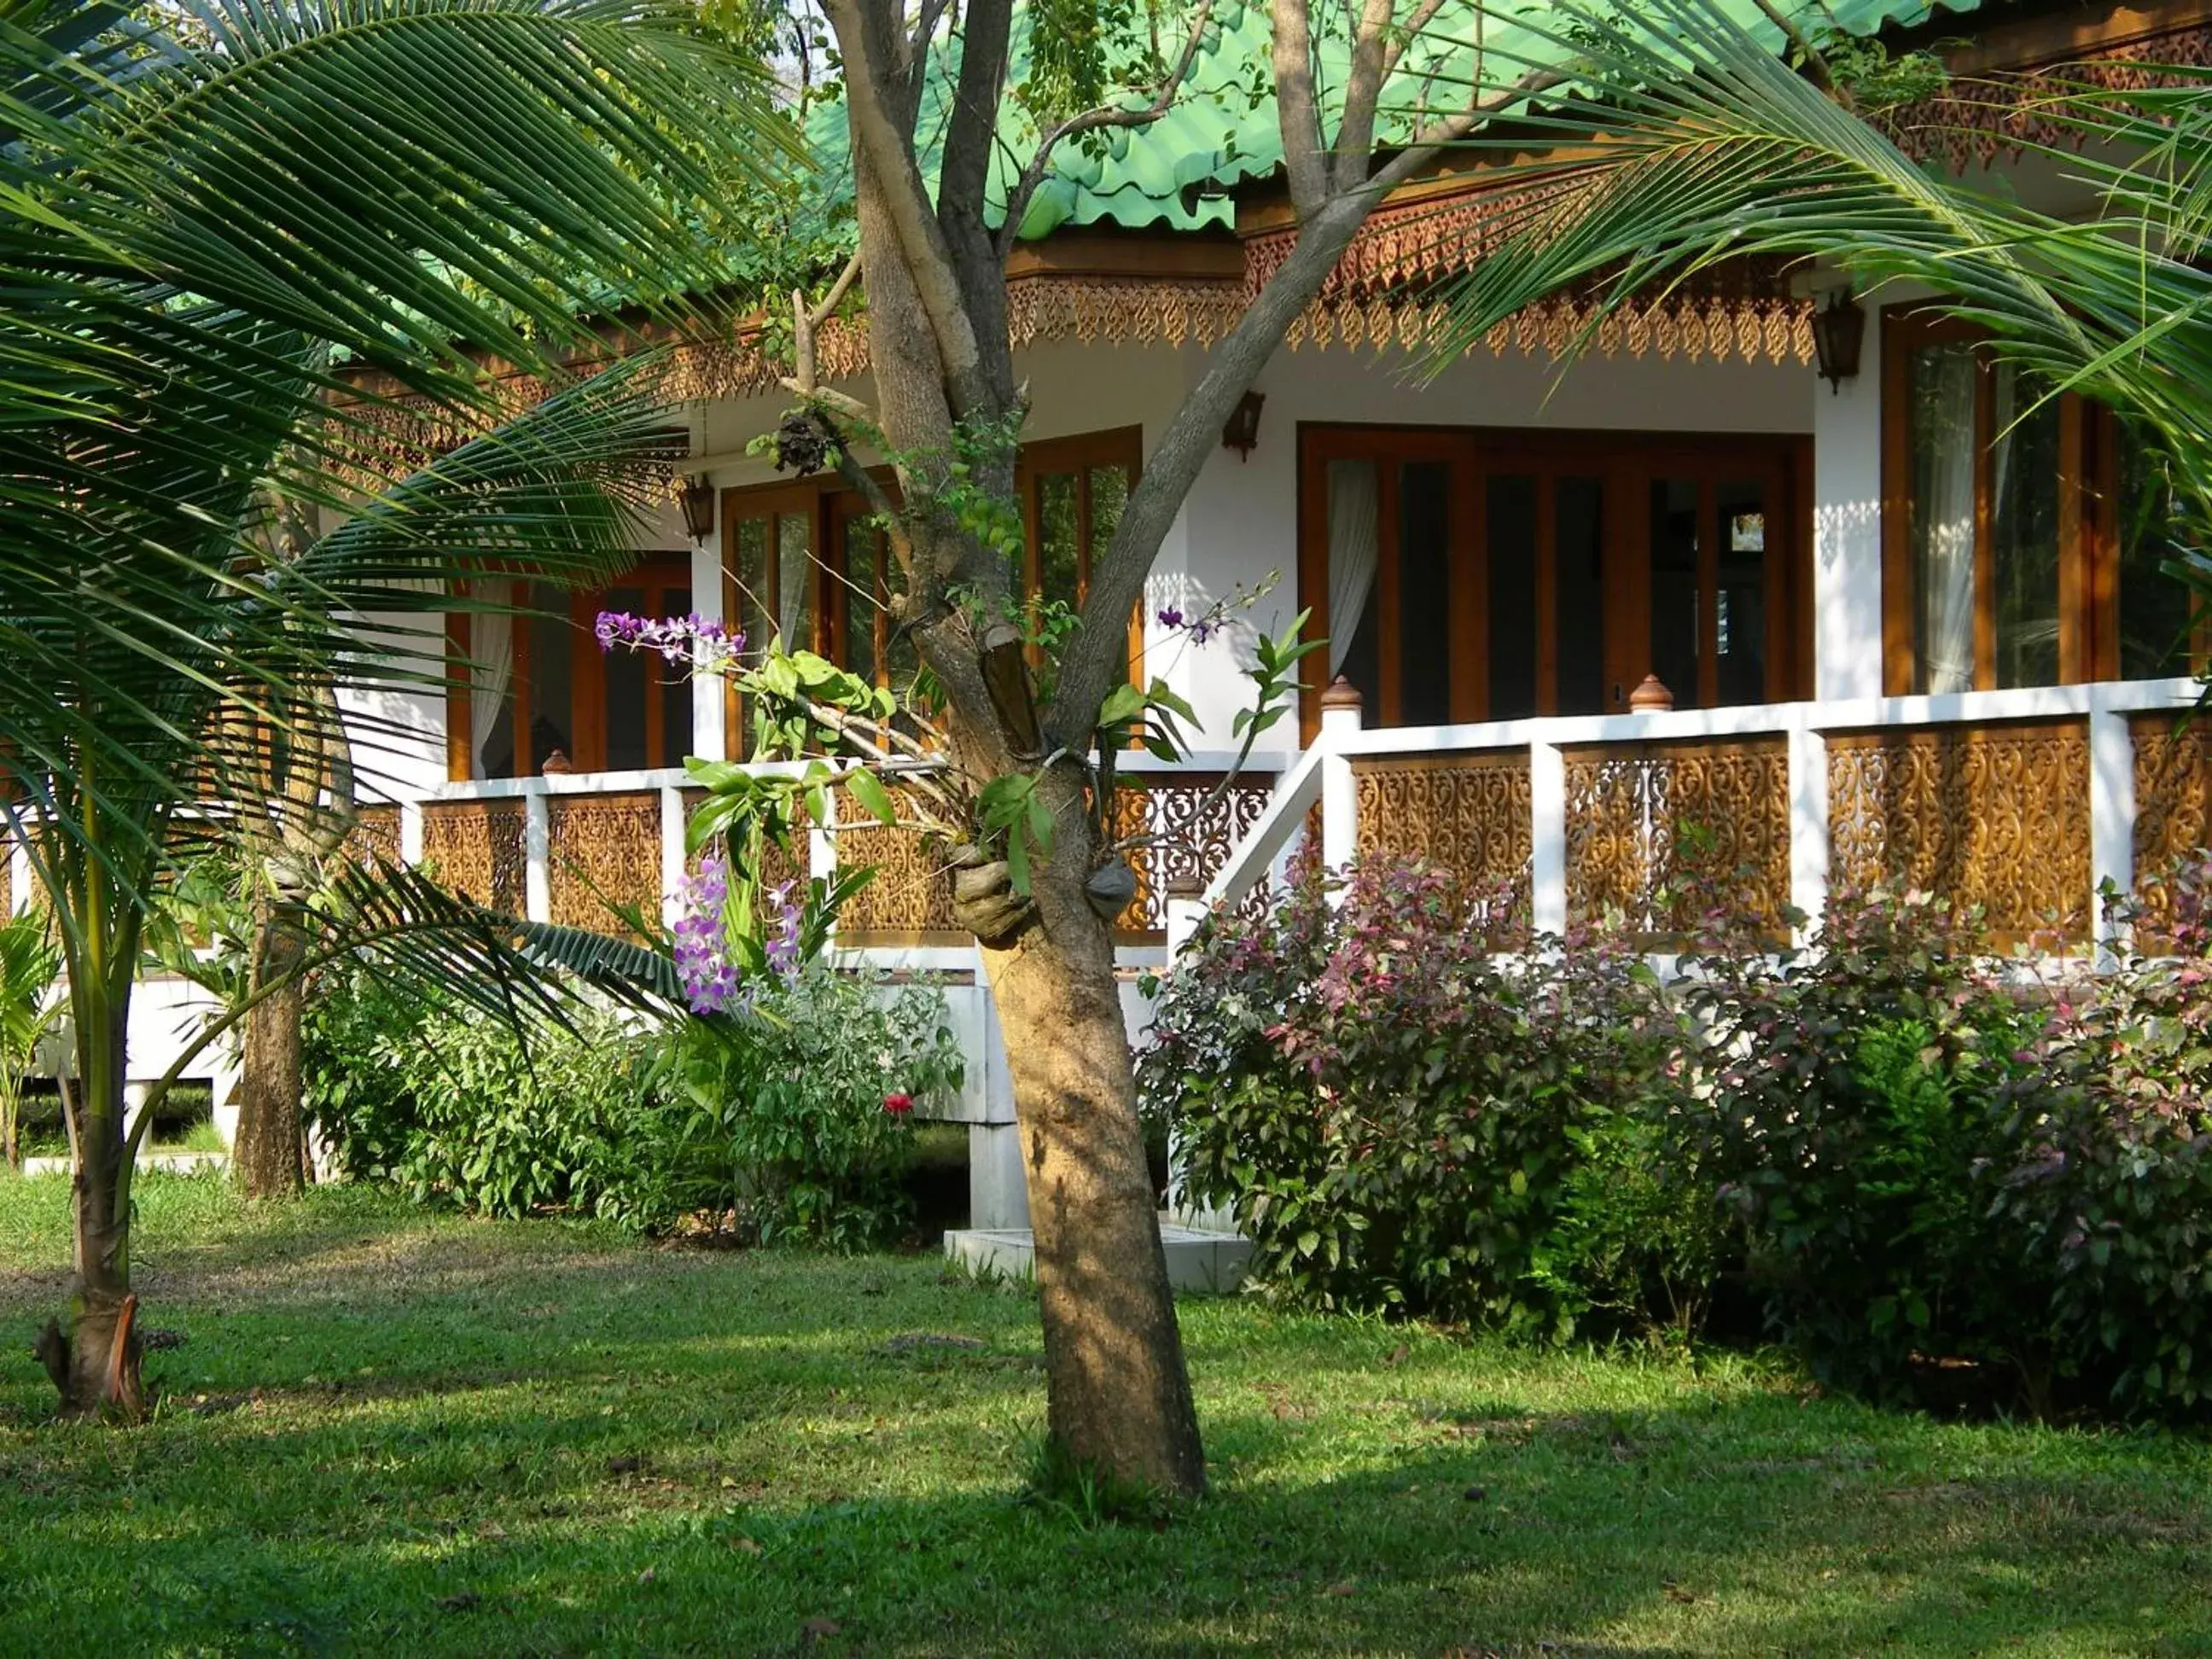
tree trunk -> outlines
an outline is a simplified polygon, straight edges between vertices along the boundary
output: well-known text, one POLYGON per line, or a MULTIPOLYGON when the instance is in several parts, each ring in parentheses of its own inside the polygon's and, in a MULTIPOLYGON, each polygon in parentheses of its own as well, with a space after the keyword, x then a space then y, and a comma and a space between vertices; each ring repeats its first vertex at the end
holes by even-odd
POLYGON ((1066 844, 1036 876, 1039 921, 1008 948, 984 952, 1006 1042, 1026 1170, 1044 1339, 1051 1443, 1065 1463, 1178 1496, 1206 1488, 1203 1451, 1175 1310, 1137 1106, 1131 1054, 1114 971, 1110 930, 1091 909, 1081 890, 1085 863, 1066 844))
POLYGON ((77 1042, 80 1092, 76 1111, 73 1214, 76 1280, 66 1337, 54 1323, 39 1338, 39 1352, 62 1395, 63 1411, 72 1415, 109 1413, 128 1418, 143 1416, 147 1402, 140 1372, 141 1346, 133 1328, 136 1302, 129 1284, 129 1187, 125 1106, 125 1044, 130 990, 127 980, 118 989, 101 988, 77 1000, 76 1010, 89 1029, 79 1029, 77 1042))
POLYGON ((252 978, 257 986, 281 978, 284 981, 247 1012, 244 1023, 240 1114, 232 1155, 234 1180, 249 1199, 270 1199, 295 1195, 303 1185, 303 1131, 301 1105, 301 1027, 303 994, 296 972, 304 948, 297 928, 273 924, 263 928, 252 978))

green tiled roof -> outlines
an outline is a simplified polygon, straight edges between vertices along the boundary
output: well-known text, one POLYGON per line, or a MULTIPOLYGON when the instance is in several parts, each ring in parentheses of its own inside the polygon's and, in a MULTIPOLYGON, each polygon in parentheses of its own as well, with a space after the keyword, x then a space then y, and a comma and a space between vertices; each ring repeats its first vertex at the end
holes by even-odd
MULTIPOLYGON (((1251 95, 1256 70, 1262 85, 1273 31, 1264 0, 1218 0, 1183 93, 1167 113, 1144 129, 1109 131, 1091 149, 1065 143, 1024 219, 1022 235, 1034 240, 1064 226, 1158 227, 1191 231, 1232 225, 1231 186, 1272 173, 1281 162, 1281 149, 1272 97, 1251 95)), ((1385 138, 1395 110, 1401 134, 1425 84, 1445 89, 1467 81, 1468 49, 1451 43, 1473 36, 1476 11, 1459 0, 1448 0, 1437 20, 1406 56, 1383 99, 1385 138)), ((1923 23, 1939 9, 1955 14, 1978 9, 1978 0, 1802 0, 1793 9, 1812 28, 1835 27, 1860 36, 1923 23)), ((817 164, 814 185, 826 210, 851 198, 848 135, 842 102, 818 106, 809 118, 806 140, 817 164)), ((989 204, 995 220, 1022 161, 1031 153, 1038 133, 1029 115, 1009 99, 1002 112, 989 204)), ((918 131, 925 165, 933 172, 958 61, 957 43, 940 54, 927 85, 918 131)), ((1508 64, 1537 60, 1556 49, 1528 28, 1502 25, 1493 15, 1485 25, 1492 50, 1508 64)), ((1341 85, 1347 55, 1340 32, 1321 46, 1319 76, 1323 91, 1341 85)), ((1780 46, 1784 37, 1753 0, 1728 0, 1742 25, 1780 46)), ((1021 81, 1027 55, 1027 15, 1017 12, 1010 82, 1021 81)))

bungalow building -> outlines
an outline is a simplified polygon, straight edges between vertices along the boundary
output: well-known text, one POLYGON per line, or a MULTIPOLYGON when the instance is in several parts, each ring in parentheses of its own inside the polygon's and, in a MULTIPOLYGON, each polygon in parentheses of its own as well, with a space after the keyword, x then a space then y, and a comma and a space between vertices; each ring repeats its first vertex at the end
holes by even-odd
MULTIPOLYGON (((2045 403, 1905 293, 1853 294, 1848 273, 1745 264, 1617 315, 1577 361, 1560 360, 1583 319, 1573 295, 1516 318, 1432 376, 1421 372, 1440 280, 1479 257, 1483 168, 1457 162, 1384 204, 1266 371, 1187 500, 1129 625, 1133 671, 1164 678, 1200 713, 1200 754, 1172 772, 1132 761, 1153 787, 1137 808, 1177 837, 1149 860, 1121 931, 1129 972, 1158 964, 1195 894, 1230 898, 1267 879, 1314 822, 1330 856, 1401 848, 1510 889, 1539 927, 1621 911, 1663 935, 1662 890, 1692 845, 1780 918, 1843 883, 1905 882, 1981 908, 1993 935, 2094 943, 2102 882, 2119 887, 2208 838, 2208 773, 2195 729, 2178 725, 2202 651, 2167 557, 2156 492, 2112 416, 2072 396, 2045 403), (1328 647, 1309 659, 1299 720, 1281 722, 1237 786, 1213 799, 1255 630, 1307 611, 1328 647), (1159 625, 1240 590, 1264 594, 1204 647, 1159 625)), ((744 712, 722 688, 643 656, 603 653, 591 625, 599 610, 702 615, 805 643, 866 674, 893 675, 902 646, 882 625, 884 548, 835 476, 782 477, 751 447, 787 407, 774 362, 743 335, 679 352, 669 394, 690 457, 630 574, 599 594, 554 595, 527 621, 456 614, 450 638, 476 665, 441 697, 374 696, 380 720, 413 735, 362 760, 375 787, 361 832, 485 898, 553 921, 609 926, 601 895, 653 903, 682 872, 684 756, 742 758, 744 712)), ((1026 582, 1038 599, 1077 601, 1151 443, 1293 234, 1273 155, 1273 112, 1199 100, 1094 154, 1063 151, 1012 263, 1010 330, 1035 402, 1021 455, 1026 582)), ((948 972, 971 1037, 976 1224, 1018 1224, 1022 1189, 988 999, 928 854, 902 833, 872 827, 812 837, 815 865, 860 858, 882 867, 846 916, 841 943, 891 964, 948 972)), ((2201 65, 2212 52, 2212 10, 2190 3, 1924 4, 1884 0, 1851 13, 1895 46, 1935 42, 1967 71, 2080 63, 2118 81, 2143 61, 2201 65)), ((1899 122, 1909 147, 2062 210, 2077 190, 2040 141, 2030 82, 2010 106, 1936 100, 1899 122)), ((1267 41, 1266 7, 1228 0, 1195 84, 1225 84, 1267 41)), ((820 346, 826 380, 869 397, 865 333, 832 324, 820 346)), ((831 188, 845 141, 834 108, 815 130, 831 188)))

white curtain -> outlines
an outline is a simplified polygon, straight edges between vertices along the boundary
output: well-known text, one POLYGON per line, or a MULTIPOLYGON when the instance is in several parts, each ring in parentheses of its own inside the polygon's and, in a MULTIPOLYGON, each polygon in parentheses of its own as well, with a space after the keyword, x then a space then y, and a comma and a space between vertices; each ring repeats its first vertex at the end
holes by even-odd
POLYGON ((1374 583, 1376 566, 1379 507, 1376 464, 1370 460, 1340 459, 1328 464, 1329 559, 1328 604, 1329 674, 1339 672, 1354 637, 1374 583))
POLYGON ((1977 370, 1973 356, 1963 350, 1932 352, 1920 367, 1929 378, 1920 400, 1917 469, 1919 642, 1925 691, 1935 693, 1970 690, 1975 682, 1975 405, 1977 370))
POLYGON ((781 591, 775 599, 775 624, 787 652, 812 648, 805 627, 805 613, 811 578, 811 550, 808 544, 808 520, 801 515, 785 515, 778 520, 779 544, 778 576, 781 591))
POLYGON ((472 665, 469 706, 471 748, 477 778, 489 775, 485 747, 506 705, 514 672, 512 618, 506 614, 477 612, 469 615, 469 654, 472 665))

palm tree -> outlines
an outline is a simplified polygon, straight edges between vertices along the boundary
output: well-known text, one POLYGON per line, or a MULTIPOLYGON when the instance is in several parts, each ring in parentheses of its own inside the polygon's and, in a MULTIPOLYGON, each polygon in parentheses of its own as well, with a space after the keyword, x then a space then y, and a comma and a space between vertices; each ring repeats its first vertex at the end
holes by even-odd
MULTIPOLYGON (((478 487, 435 500, 389 481, 409 470, 377 421, 402 396, 451 425, 488 428, 496 408, 487 361, 554 374, 591 316, 622 308, 676 323, 721 256, 696 228, 789 153, 755 69, 704 40, 674 0, 313 0, 124 11, 91 0, 0 0, 0 807, 54 915, 72 1029, 76 1281, 67 1332, 52 1327, 40 1346, 70 1410, 141 1409, 130 1278, 131 1140, 125 1134, 124 1033, 148 908, 190 847, 223 832, 235 808, 223 780, 265 773, 271 755, 312 735, 336 679, 422 683, 443 673, 434 630, 363 630, 357 619, 441 610, 472 572, 528 567, 557 580, 602 580, 629 559, 629 511, 602 477, 545 464, 588 412, 596 442, 639 448, 648 392, 635 374, 578 398, 532 436, 485 439, 467 451, 478 487), (270 499, 350 513, 350 522, 295 559, 276 556, 256 517, 270 499), (365 384, 367 400, 342 406, 331 394, 365 384)), ((483 995, 527 995, 501 926, 401 871, 343 879, 327 902, 335 949, 381 939, 484 969, 483 995)))
MULTIPOLYGON (((2160 66, 2170 85, 2124 92, 2063 82, 2036 112, 2083 143, 2061 157, 2066 171, 2091 187, 2096 208, 2086 220, 2061 220, 2005 197, 1932 174, 1892 141, 1899 112, 1875 107, 1816 39, 1771 5, 1756 29, 1735 21, 1726 0, 1557 0, 1540 25, 1513 14, 1551 50, 1572 58, 1575 76, 1543 115, 1489 143, 1526 152, 1534 136, 1550 153, 1499 169, 1536 191, 1540 204, 1501 207, 1492 252, 1444 295, 1450 313, 1438 361, 1468 349, 1494 324, 1537 300, 1573 287, 1595 291, 1586 339, 1607 314, 1631 298, 1723 260, 1758 253, 1817 258, 1847 270, 1863 287, 1908 281, 1936 290, 1929 307, 1978 324, 1998 356, 2033 372, 2051 392, 2076 390, 2112 407, 2166 458, 2186 539, 2203 547, 2212 522, 2212 275, 2202 264, 2212 216, 2212 71, 2160 66)), ((2212 595, 2212 564, 2193 551, 2167 567, 2203 596, 2212 595)), ((1490 72, 1510 77, 1517 65, 1500 58, 1490 72)))

